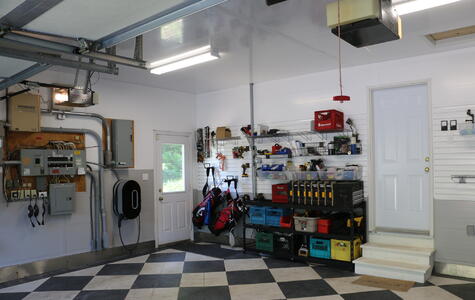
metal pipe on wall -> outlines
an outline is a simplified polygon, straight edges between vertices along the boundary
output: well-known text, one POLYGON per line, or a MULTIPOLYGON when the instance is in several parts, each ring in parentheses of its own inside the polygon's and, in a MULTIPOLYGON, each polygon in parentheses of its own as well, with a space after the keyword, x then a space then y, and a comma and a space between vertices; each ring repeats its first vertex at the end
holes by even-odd
POLYGON ((104 160, 106 167, 111 166, 112 162, 111 141, 111 129, 109 124, 105 118, 101 115, 96 113, 82 112, 75 112, 55 110, 42 110, 42 113, 49 114, 62 115, 60 114, 82 117, 86 117, 99 119, 102 123, 102 124, 106 131, 106 146, 104 152, 104 160))
POLYGON ((78 133, 82 133, 90 135, 95 138, 98 144, 98 164, 99 172, 98 187, 99 193, 96 193, 96 212, 100 212, 96 217, 96 238, 97 250, 101 250, 108 247, 108 236, 106 222, 106 213, 104 199, 104 187, 103 189, 104 179, 103 156, 102 137, 93 130, 87 129, 65 128, 58 128, 42 127, 41 131, 45 132, 78 133), (102 238, 99 242, 99 235, 102 238))

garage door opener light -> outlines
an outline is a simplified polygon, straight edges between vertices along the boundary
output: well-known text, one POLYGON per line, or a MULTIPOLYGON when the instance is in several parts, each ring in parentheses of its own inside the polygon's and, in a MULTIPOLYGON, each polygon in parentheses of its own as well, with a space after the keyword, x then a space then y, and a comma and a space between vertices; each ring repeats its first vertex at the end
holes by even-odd
POLYGON ((218 53, 212 49, 210 45, 203 47, 199 48, 154 62, 150 64, 151 73, 159 75, 193 66, 221 58, 218 53))

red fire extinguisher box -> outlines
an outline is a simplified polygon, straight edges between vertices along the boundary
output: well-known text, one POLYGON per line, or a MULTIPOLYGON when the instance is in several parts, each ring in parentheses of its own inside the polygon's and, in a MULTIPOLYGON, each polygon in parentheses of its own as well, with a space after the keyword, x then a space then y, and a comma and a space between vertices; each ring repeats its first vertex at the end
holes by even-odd
POLYGON ((337 110, 326 110, 322 111, 315 111, 315 131, 322 132, 326 132, 333 131, 335 132, 344 130, 344 113, 337 110))

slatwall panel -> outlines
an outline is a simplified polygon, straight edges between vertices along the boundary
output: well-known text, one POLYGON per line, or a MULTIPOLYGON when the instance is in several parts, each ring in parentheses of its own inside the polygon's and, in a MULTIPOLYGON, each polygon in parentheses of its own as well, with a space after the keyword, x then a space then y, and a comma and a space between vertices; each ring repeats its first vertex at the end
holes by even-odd
POLYGON ((436 200, 468 200, 475 201, 475 183, 460 184, 456 183, 451 180, 451 175, 475 175, 475 136, 461 136, 459 133, 460 128, 468 117, 466 114, 468 108, 475 112, 475 106, 452 106, 450 107, 437 107, 433 109, 433 151, 434 155, 433 159, 434 171, 434 196, 436 200), (456 131, 441 131, 441 120, 457 120, 459 129, 456 131))
MULTIPOLYGON (((242 172, 241 165, 245 163, 250 163, 250 151, 244 155, 245 159, 232 159, 232 148, 238 146, 248 146, 248 140, 242 136, 241 140, 221 142, 217 142, 212 151, 212 158, 206 160, 206 163, 210 163, 218 169, 219 163, 215 157, 217 151, 221 152, 226 156, 225 165, 225 171, 219 171, 216 177, 219 183, 228 175, 239 176, 239 187, 238 189, 240 194, 248 194, 252 191, 251 184, 251 177, 245 178, 240 176, 242 172)), ((368 190, 367 185, 368 172, 367 168, 368 162, 367 152, 368 138, 368 126, 366 114, 345 116, 352 119, 360 135, 360 139, 362 143, 363 154, 355 156, 337 156, 323 157, 326 166, 343 166, 348 163, 354 164, 358 164, 363 167, 363 179, 365 183, 365 194, 368 190)), ((321 140, 319 135, 309 135, 307 136, 300 136, 284 137, 273 139, 256 139, 256 145, 257 149, 267 149, 271 150, 272 145, 278 143, 284 147, 293 148, 293 141, 298 140, 302 142, 316 142, 321 140)), ((270 127, 293 132, 306 131, 310 131, 310 120, 295 121, 272 123, 261 123, 270 127)), ((200 190, 206 182, 206 176, 203 164, 195 163, 195 174, 194 189, 200 190)), ((257 189, 258 193, 271 194, 271 188, 272 184, 281 183, 283 180, 264 180, 258 178, 258 182, 257 189)), ((291 160, 297 166, 315 158, 313 157, 296 157, 291 160)), ((235 126, 225 125, 231 129, 233 136, 241 135, 240 130, 241 126, 235 126)), ((283 158, 278 160, 265 160, 264 163, 286 163, 283 158)), ((336 134, 327 134, 328 139, 336 134)), ((251 175, 251 170, 248 170, 247 174, 251 175)), ((226 188, 223 184, 220 188, 226 188)), ((213 184, 210 179, 209 184, 213 184)))

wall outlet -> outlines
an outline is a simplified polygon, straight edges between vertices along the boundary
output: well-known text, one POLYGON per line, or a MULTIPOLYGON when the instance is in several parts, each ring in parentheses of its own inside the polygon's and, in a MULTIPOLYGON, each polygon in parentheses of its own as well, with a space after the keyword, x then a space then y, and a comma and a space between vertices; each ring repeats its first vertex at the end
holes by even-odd
POLYGON ((475 225, 467 225, 467 235, 470 236, 475 236, 475 225))
POLYGON ((35 190, 31 190, 31 197, 33 198, 37 198, 37 191, 35 190))
POLYGON ((18 199, 20 200, 24 200, 25 198, 25 191, 23 190, 19 190, 18 193, 18 199))
POLYGON ((39 198, 47 198, 48 196, 48 192, 39 192, 39 198))
POLYGON ((19 192, 18 190, 15 190, 11 191, 11 198, 14 202, 15 201, 19 199, 19 192))
POLYGON ((24 195, 25 199, 30 199, 31 197, 31 190, 24 190, 24 195))

